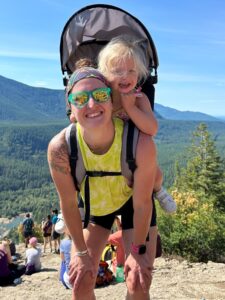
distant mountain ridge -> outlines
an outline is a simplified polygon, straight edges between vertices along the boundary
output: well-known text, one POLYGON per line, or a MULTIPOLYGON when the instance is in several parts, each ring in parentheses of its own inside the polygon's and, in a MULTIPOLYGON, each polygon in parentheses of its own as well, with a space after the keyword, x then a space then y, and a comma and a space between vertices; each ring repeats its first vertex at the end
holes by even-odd
POLYGON ((173 120, 200 121, 219 121, 219 119, 217 118, 204 113, 199 112, 185 111, 181 111, 165 106, 155 103, 155 109, 164 119, 173 120))
MULTIPOLYGON (((0 75, 0 120, 3 121, 34 122, 46 122, 66 119, 64 96, 64 91, 44 88, 32 87, 14 80, 6 78, 0 75)), ((184 112, 171 108, 155 103, 155 112, 157 119, 161 118, 171 120, 203 121, 218 121, 218 119, 209 115, 198 112, 194 112, 186 111, 184 112)))
POLYGON ((21 122, 40 121, 46 121, 57 120, 66 118, 65 113, 64 90, 55 90, 43 88, 32 87, 16 81, 0 76, 0 119, 3 121, 17 121, 21 122))

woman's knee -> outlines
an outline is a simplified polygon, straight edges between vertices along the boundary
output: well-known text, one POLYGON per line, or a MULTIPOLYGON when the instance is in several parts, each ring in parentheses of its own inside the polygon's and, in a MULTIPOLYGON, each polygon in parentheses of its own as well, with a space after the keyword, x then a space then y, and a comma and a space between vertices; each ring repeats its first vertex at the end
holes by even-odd
MULTIPOLYGON (((145 275, 145 283, 146 289, 148 292, 146 293, 143 291, 143 287, 141 285, 139 281, 135 281, 138 279, 130 274, 128 272, 128 275, 126 279, 126 283, 128 294, 134 298, 137 299, 141 298, 142 300, 144 294, 149 295, 149 292, 151 286, 152 280, 152 273, 153 269, 152 269, 148 271, 150 272, 149 273, 146 277, 145 275)), ((147 297, 146 299, 148 299, 147 297)))
MULTIPOLYGON (((82 279, 77 289, 74 289, 73 287, 73 292, 76 297, 80 296, 84 297, 81 299, 86 298, 83 296, 88 295, 86 296, 90 295, 95 287, 96 280, 96 276, 91 276, 91 275, 88 271, 82 278, 82 279)), ((96 273, 97 275, 97 270, 96 273)))

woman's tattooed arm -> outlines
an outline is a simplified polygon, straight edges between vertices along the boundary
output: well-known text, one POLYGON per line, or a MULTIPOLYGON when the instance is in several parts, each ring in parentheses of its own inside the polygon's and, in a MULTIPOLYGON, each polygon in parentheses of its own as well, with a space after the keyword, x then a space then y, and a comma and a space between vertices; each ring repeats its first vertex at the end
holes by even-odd
POLYGON ((54 138, 52 140, 49 145, 48 150, 48 160, 49 166, 51 171, 56 171, 64 174, 67 175, 70 173, 70 167, 69 162, 68 149, 64 136, 62 132, 54 138))

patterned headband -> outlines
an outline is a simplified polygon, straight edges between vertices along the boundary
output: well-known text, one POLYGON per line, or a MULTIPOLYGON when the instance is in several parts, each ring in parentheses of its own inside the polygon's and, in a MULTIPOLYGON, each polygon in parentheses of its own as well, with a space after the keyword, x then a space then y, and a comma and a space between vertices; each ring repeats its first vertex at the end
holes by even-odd
POLYGON ((109 84, 105 78, 97 69, 90 67, 83 67, 75 71, 74 72, 71 76, 69 80, 67 85, 66 90, 67 95, 70 93, 74 85, 79 81, 86 78, 95 78, 101 81, 107 86, 109 86, 109 84))

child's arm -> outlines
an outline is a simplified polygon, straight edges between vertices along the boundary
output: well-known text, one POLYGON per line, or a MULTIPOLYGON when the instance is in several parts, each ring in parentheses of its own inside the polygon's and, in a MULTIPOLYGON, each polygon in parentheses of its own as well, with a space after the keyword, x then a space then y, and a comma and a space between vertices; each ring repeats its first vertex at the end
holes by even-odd
POLYGON ((121 102, 124 109, 130 118, 139 130, 140 130, 144 133, 152 136, 156 135, 156 134, 158 130, 158 123, 151 108, 150 102, 147 97, 144 93, 130 93, 128 94, 121 94, 121 102))

